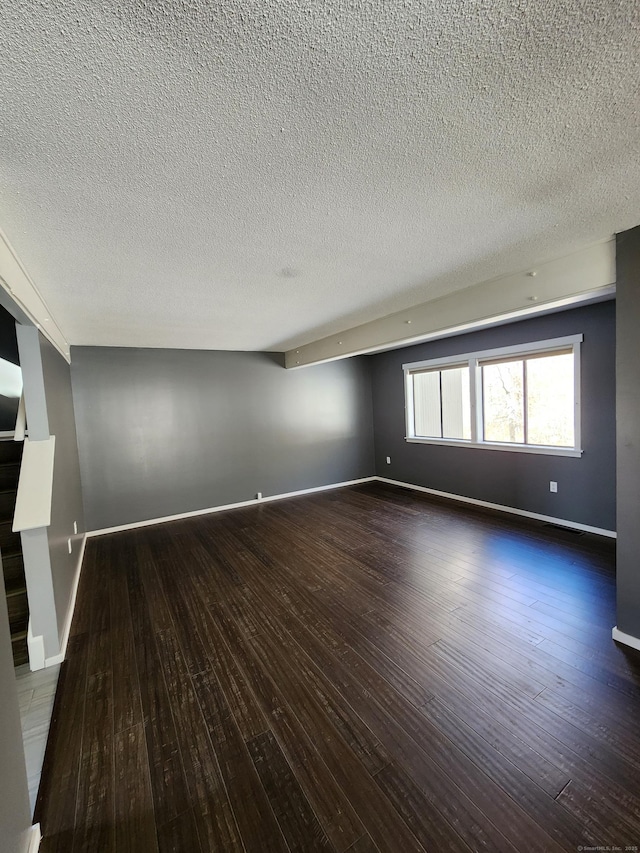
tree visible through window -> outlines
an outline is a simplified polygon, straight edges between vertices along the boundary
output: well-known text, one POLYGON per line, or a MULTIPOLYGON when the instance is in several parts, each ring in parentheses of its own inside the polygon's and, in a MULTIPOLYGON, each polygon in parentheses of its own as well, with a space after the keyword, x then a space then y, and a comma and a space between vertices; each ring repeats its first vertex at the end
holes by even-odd
POLYGON ((488 441, 518 443, 549 446, 574 447, 574 360, 573 351, 545 356, 533 356, 526 359, 492 363, 482 365, 483 410, 484 418, 484 438, 488 441))
POLYGON ((525 443, 524 416, 524 396, 523 361, 486 365, 482 369, 484 412, 484 436, 486 440, 502 442, 525 443))
POLYGON ((525 345, 518 351, 517 347, 463 355, 444 363, 444 359, 404 366, 407 390, 407 440, 443 441, 495 446, 510 445, 530 448, 568 450, 579 454, 578 442, 579 426, 575 392, 578 386, 580 336, 525 345))

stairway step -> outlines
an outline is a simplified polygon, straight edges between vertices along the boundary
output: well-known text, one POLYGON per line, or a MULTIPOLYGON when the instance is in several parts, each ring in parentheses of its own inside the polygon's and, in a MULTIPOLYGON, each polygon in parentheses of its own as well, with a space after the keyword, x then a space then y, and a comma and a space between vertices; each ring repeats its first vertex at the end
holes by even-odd
POLYGON ((28 597, 24 577, 20 584, 17 578, 11 585, 5 582, 6 598, 9 621, 12 635, 13 634, 27 628, 29 615, 28 597))
POLYGON ((12 635, 25 631, 28 626, 29 613, 28 598, 23 564, 21 556, 17 558, 11 558, 2 565, 5 574, 4 583, 7 606, 10 626, 12 635))
POLYGON ((13 519, 15 509, 16 493, 16 489, 0 490, 0 522, 11 520, 13 519))
MULTIPOLYGON (((9 620, 10 630, 12 636, 19 634, 26 633, 28 628, 29 620, 28 604, 25 601, 16 615, 9 620)), ((9 599, 7 603, 10 604, 13 599, 9 599)))
POLYGON ((13 660, 16 667, 29 663, 27 640, 29 613, 20 534, 13 533, 12 528, 15 501, 23 443, 0 441, 0 546, 12 645, 13 660))
POLYGON ((11 439, 2 439, 0 442, 0 465, 8 463, 19 463, 22 455, 23 447, 23 442, 17 442, 11 439))
POLYGON ((26 630, 11 636, 12 648, 14 667, 17 667, 29 663, 29 659, 27 641, 27 632, 26 630))
POLYGON ((24 569, 23 560, 21 552, 13 554, 8 553, 2 550, 2 565, 6 586, 18 586, 24 584, 24 569))
POLYGON ((11 530, 15 506, 15 501, 23 446, 22 442, 0 440, 0 546, 8 612, 11 635, 12 651, 14 666, 18 667, 29 663, 27 639, 29 612, 20 537, 11 530))
POLYGON ((20 462, 15 462, 11 463, 0 464, 0 490, 16 489, 18 483, 20 468, 20 462))
MULTIPOLYGON (((3 547, 1 551, 2 559, 4 566, 5 561, 14 560, 22 557, 21 541, 16 540, 11 547, 3 547)), ((15 535, 19 537, 19 533, 15 535)))
POLYGON ((0 522, 0 548, 3 554, 11 555, 19 553, 21 550, 21 541, 20 534, 12 532, 12 521, 6 521, 4 522, 0 522))

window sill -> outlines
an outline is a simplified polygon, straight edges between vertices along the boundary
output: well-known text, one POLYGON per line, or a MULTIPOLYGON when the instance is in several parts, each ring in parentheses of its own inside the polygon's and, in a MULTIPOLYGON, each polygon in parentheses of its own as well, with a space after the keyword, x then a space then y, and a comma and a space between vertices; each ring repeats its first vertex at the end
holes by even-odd
POLYGON ((406 443, 412 443, 455 447, 525 453, 532 454, 573 457, 581 457, 583 453, 581 449, 527 445, 508 444, 485 442, 474 443, 470 441, 450 439, 438 439, 415 437, 405 437, 406 443))

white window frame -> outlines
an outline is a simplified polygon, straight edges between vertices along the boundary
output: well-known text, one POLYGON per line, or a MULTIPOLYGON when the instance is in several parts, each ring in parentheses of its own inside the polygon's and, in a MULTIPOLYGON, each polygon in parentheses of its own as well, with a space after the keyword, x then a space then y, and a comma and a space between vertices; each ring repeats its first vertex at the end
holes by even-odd
POLYGON ((581 439, 581 376, 580 353, 583 334, 468 353, 453 356, 403 364, 405 392, 406 441, 410 443, 429 444, 519 452, 572 457, 580 457, 583 453, 581 439), (574 447, 560 447, 485 441, 482 405, 482 372, 480 362, 488 359, 525 357, 571 347, 574 358, 574 447), (419 371, 468 366, 470 371, 470 393, 471 439, 454 439, 415 436, 413 374, 419 371))

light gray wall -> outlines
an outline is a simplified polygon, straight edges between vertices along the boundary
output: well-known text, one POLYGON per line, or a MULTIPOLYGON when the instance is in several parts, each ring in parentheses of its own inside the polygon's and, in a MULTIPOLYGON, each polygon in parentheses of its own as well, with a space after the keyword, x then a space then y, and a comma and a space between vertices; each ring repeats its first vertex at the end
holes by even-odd
POLYGON ((612 301, 571 310, 371 356, 376 460, 376 474, 396 480, 606 529, 615 529, 615 306, 612 301), (581 458, 574 458, 408 443, 404 440, 405 430, 403 363, 553 338, 578 333, 585 334, 582 349, 582 433, 584 453, 581 458), (558 481, 558 494, 549 493, 549 480, 558 481), (390 466, 384 461, 387 456, 392 457, 390 466))
POLYGON ((617 439, 617 571, 618 629, 640 639, 640 386, 640 226, 617 235, 617 439))
POLYGON ((253 499, 258 491, 268 496, 372 475, 374 467, 369 364, 365 358, 353 359, 291 371, 283 369, 283 355, 270 353, 76 347, 72 351, 72 374, 87 528, 96 529, 253 499))
POLYGON ((50 434, 43 372, 42 355, 40 342, 41 336, 35 326, 17 324, 16 329, 23 383, 26 417, 29 439, 39 441, 48 439, 50 434))
POLYGON ((6 601, 4 596, 0 596, 0 850, 4 853, 22 853, 26 848, 27 833, 31 824, 30 807, 16 684, 15 678, 6 601))
POLYGON ((55 450, 51 524, 47 530, 53 587, 59 636, 63 630, 69 606, 82 536, 85 529, 78 450, 72 392, 70 366, 47 339, 39 337, 49 430, 56 437, 55 450), (72 538, 72 554, 68 552, 67 539, 72 538), (77 522, 78 534, 74 536, 73 521, 77 522))

